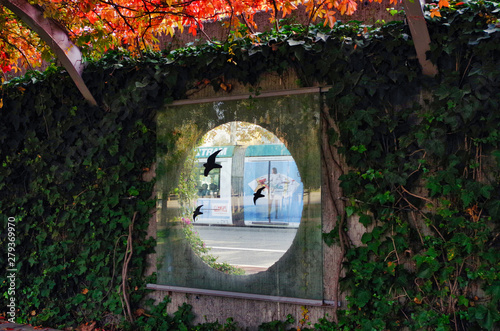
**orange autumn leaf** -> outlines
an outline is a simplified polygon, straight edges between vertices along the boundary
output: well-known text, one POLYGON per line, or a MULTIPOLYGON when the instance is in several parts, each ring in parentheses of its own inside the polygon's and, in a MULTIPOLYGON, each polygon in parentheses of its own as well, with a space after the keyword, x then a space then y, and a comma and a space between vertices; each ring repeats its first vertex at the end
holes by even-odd
POLYGON ((325 27, 328 24, 332 28, 337 20, 334 15, 336 13, 334 12, 329 12, 329 13, 326 18, 324 24, 325 27))
MULTIPOLYGON (((146 1, 130 0, 113 0, 105 1, 83 0, 79 1, 67 0, 36 0, 37 5, 43 9, 45 17, 55 21, 67 30, 75 44, 80 47, 86 57, 97 58, 110 50, 127 50, 136 55, 145 50, 158 49, 158 35, 171 35, 182 33, 185 27, 192 35, 206 34, 202 26, 208 21, 225 21, 227 30, 238 31, 243 17, 249 30, 258 28, 253 16, 258 12, 269 12, 271 21, 278 23, 280 19, 293 13, 303 7, 311 18, 320 20, 333 27, 339 15, 351 15, 358 10, 358 0, 330 0, 326 1, 312 0, 277 0, 273 1, 263 0, 241 1, 213 0, 150 0, 146 1)), ((41 65, 43 56, 46 61, 52 56, 49 48, 39 37, 23 24, 4 6, 0 6, 0 19, 2 26, 0 33, 0 68, 4 71, 12 70, 20 64, 25 67, 41 65)), ((439 0, 439 7, 449 7, 449 0, 439 0)), ((436 8, 431 11, 431 17, 442 16, 436 8)), ((401 0, 390 0, 391 5, 397 4, 401 0)), ((369 0, 370 3, 375 2, 380 4, 381 0, 369 0)))
POLYGON ((357 9, 357 2, 353 0, 342 0, 338 5, 334 6, 340 11, 341 15, 347 14, 348 15, 352 15, 357 9))
POLYGON ((439 8, 433 8, 429 10, 431 11, 430 12, 431 18, 436 17, 441 17, 441 12, 440 14, 439 8))
POLYGON ((448 0, 439 0, 438 7, 439 5, 439 8, 445 7, 449 7, 450 5, 448 0))

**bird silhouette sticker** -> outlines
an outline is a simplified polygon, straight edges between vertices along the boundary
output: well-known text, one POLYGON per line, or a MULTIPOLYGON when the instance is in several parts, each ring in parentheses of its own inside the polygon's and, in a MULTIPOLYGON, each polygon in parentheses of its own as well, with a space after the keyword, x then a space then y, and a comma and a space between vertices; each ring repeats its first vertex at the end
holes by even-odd
POLYGON ((204 172, 204 176, 207 177, 210 171, 215 168, 222 168, 222 166, 218 164, 215 163, 215 159, 216 159, 218 153, 222 151, 222 150, 223 149, 219 150, 210 155, 207 160, 207 163, 202 164, 205 168, 204 172))
POLYGON ((253 197, 254 205, 256 205, 256 201, 260 198, 265 197, 262 193, 263 189, 265 189, 265 186, 264 186, 260 188, 254 193, 254 199, 253 197))
POLYGON ((200 211, 200 210, 203 205, 201 205, 197 207, 193 213, 193 222, 195 222, 197 216, 202 214, 204 213, 200 211))

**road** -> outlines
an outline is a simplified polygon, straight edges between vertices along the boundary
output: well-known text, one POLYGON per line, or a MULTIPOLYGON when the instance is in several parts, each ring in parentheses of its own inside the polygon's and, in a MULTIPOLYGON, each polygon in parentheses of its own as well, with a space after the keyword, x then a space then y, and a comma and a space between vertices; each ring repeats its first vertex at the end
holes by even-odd
POLYGON ((265 270, 275 263, 289 248, 295 236, 297 230, 288 228, 273 228, 237 227, 207 226, 195 225, 195 229, 207 246, 211 248, 211 254, 219 257, 218 261, 225 262, 243 269, 249 274, 259 272, 265 270))

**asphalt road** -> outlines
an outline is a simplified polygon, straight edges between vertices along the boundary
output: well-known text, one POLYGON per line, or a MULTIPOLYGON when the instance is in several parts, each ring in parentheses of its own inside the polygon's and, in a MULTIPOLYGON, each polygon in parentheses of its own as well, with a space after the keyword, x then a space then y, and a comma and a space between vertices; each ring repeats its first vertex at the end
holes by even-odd
POLYGON ((219 257, 218 261, 225 262, 243 269, 249 274, 265 270, 275 263, 289 248, 295 236, 297 229, 285 228, 269 228, 237 227, 207 226, 195 225, 195 228, 206 245, 211 248, 211 254, 219 257))

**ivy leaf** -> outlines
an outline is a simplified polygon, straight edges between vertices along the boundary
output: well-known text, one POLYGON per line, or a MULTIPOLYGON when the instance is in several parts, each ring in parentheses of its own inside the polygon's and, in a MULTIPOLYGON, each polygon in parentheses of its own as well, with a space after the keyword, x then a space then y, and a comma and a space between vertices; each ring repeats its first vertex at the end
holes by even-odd
POLYGON ((321 40, 324 42, 326 42, 329 37, 329 36, 323 33, 319 32, 316 35, 316 37, 315 41, 317 42, 321 40))
POLYGON ((115 207, 118 203, 119 202, 119 198, 118 195, 114 194, 116 195, 113 195, 113 196, 109 198, 109 204, 111 207, 115 207))
POLYGON ((108 148, 108 151, 112 157, 118 153, 118 145, 116 144, 113 145, 108 148))
POLYGON ((499 220, 500 218, 500 200, 495 200, 488 203, 487 203, 486 207, 488 210, 489 215, 494 219, 499 220))
POLYGON ((486 292, 487 294, 492 296, 492 301, 495 302, 499 302, 500 300, 500 281, 495 281, 494 283, 490 285, 486 288, 486 292))
POLYGON ((381 244, 382 243, 378 240, 374 240, 376 241, 369 242, 367 246, 369 250, 373 251, 376 254, 378 254, 378 250, 381 244))
POLYGON ((486 32, 488 34, 492 34, 500 31, 500 28, 496 27, 496 25, 492 24, 491 24, 489 28, 483 31, 486 32))
POLYGON ((426 185, 426 188, 430 190, 430 196, 432 197, 442 192, 442 185, 441 185, 436 181, 429 179, 426 185))
POLYGON ((339 236, 338 229, 337 227, 333 229, 328 233, 324 233, 322 234, 324 242, 329 246, 331 246, 339 242, 339 236))
POLYGON ((287 42, 289 45, 290 46, 296 46, 305 44, 305 41, 303 40, 298 40, 288 39, 287 42))
POLYGON ((131 196, 138 196, 139 194, 139 190, 138 190, 133 186, 128 190, 128 194, 131 196))
POLYGON ((458 304, 461 305, 468 307, 469 305, 469 301, 465 296, 461 295, 460 295, 458 300, 458 304))
POLYGON ((340 82, 335 82, 331 88, 330 89, 328 93, 333 96, 336 96, 343 92, 345 86, 343 81, 338 81, 340 82))
POLYGON ((87 267, 84 265, 80 265, 79 273, 80 275, 84 274, 87 270, 87 267))
POLYGON ((480 194, 487 199, 489 199, 491 196, 491 192, 493 189, 493 187, 489 185, 485 185, 480 188, 480 194))
POLYGON ((356 208, 353 206, 347 206, 345 209, 347 216, 348 217, 352 216, 355 212, 356 208))
POLYGON ((490 35, 486 35, 484 36, 478 37, 474 39, 471 39, 468 44, 471 45, 478 45, 481 40, 489 39, 490 37, 490 35))
POLYGON ((144 83, 140 82, 137 81, 135 84, 136 88, 143 88, 149 85, 147 84, 149 83, 144 83))
POLYGON ((492 330, 494 321, 494 316, 498 316, 498 307, 494 307, 496 306, 491 304, 487 306, 481 305, 474 309, 470 309, 473 311, 470 313, 474 312, 474 316, 479 324, 484 328, 488 330, 492 330))
POLYGON ((465 191, 465 190, 461 192, 461 198, 465 207, 468 207, 475 198, 475 196, 474 192, 470 191, 465 191))
POLYGON ((367 232, 363 234, 361 240, 362 243, 365 244, 369 243, 373 238, 373 236, 371 232, 367 232))
POLYGON ((433 275, 434 271, 431 267, 428 267, 418 272, 416 276, 419 278, 423 278, 425 279, 429 278, 433 275))
POLYGON ((364 214, 361 214, 360 219, 359 217, 359 222, 365 226, 365 227, 369 226, 372 222, 372 217, 368 215, 364 214))
POLYGON ((370 300, 372 296, 372 294, 367 290, 362 290, 357 294, 355 303, 361 308, 365 306, 370 300))
POLYGON ((248 50, 249 57, 250 56, 252 56, 259 53, 262 53, 262 48, 260 47, 253 47, 248 50))

